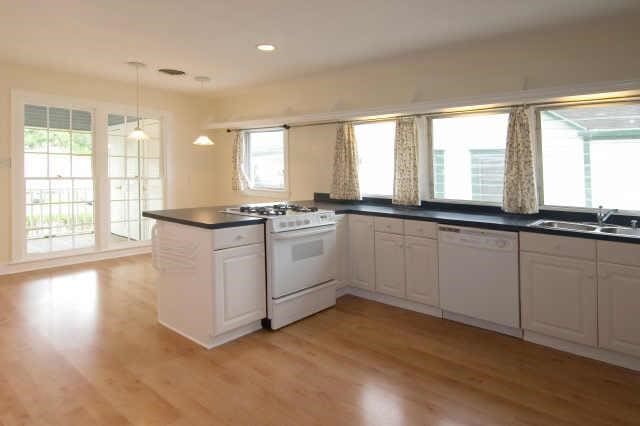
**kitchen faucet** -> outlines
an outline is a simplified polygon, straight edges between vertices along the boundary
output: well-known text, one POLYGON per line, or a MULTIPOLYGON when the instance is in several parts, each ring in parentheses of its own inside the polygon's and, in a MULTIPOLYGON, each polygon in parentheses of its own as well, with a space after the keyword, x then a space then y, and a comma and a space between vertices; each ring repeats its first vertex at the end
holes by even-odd
POLYGON ((597 222, 599 226, 601 226, 609 219, 611 215, 618 212, 618 209, 613 209, 605 211, 604 212, 603 207, 604 206, 600 205, 596 214, 597 222))

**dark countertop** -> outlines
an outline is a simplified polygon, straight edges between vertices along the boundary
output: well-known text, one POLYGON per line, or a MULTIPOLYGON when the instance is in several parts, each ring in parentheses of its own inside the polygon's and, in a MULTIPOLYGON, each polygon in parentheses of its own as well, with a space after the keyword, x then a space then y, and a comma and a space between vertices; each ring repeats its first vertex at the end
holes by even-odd
POLYGON ((227 206, 223 206, 205 207, 151 211, 146 211, 141 214, 145 217, 171 222, 208 229, 215 229, 242 226, 260 224, 264 223, 266 219, 226 213, 222 212, 227 206))
MULTIPOLYGON (((580 213, 555 212, 545 212, 535 215, 522 215, 505 213, 496 208, 492 210, 481 208, 475 209, 468 206, 448 206, 444 208, 418 207, 405 207, 364 203, 321 201, 293 201, 292 203, 313 206, 323 209, 333 210, 338 214, 353 214, 388 217, 435 222, 448 225, 465 226, 513 232, 523 231, 583 238, 640 244, 640 238, 595 233, 591 234, 568 231, 530 227, 529 224, 541 218, 578 221, 588 221, 590 217, 580 213)), ((155 219, 208 229, 216 229, 265 223, 265 219, 231 214, 222 212, 227 206, 206 207, 143 212, 143 216, 155 219)))

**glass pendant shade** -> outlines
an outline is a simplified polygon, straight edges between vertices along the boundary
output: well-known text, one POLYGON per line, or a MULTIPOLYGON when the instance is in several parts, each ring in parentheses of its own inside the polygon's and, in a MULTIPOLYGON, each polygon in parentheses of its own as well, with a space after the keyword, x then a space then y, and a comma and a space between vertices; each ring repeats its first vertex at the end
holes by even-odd
POLYGON ((129 140, 143 141, 148 139, 148 135, 138 126, 128 135, 129 140))
POLYGON ((194 145, 205 146, 209 146, 214 145, 214 143, 208 136, 204 135, 200 135, 193 143, 194 145))

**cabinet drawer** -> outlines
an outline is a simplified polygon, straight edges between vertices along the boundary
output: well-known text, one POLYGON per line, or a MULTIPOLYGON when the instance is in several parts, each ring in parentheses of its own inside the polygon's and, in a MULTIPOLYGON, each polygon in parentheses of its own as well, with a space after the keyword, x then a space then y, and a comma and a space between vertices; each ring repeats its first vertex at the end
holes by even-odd
POLYGON ((596 241, 587 239, 550 235, 522 232, 520 234, 520 247, 521 251, 534 252, 546 254, 591 260, 595 260, 596 252, 596 241))
POLYGON ((611 242, 607 241, 597 241, 598 260, 601 262, 607 262, 640 267, 640 244, 611 242))
POLYGON ((259 243, 264 241, 264 230, 263 225, 252 225, 229 228, 226 228, 214 230, 213 237, 213 249, 218 250, 233 247, 243 246, 245 245, 259 243))
POLYGON ((434 239, 437 238, 437 224, 433 222, 422 221, 408 220, 404 220, 404 231, 406 235, 416 236, 421 237, 430 238, 434 239))
POLYGON ((374 223, 375 231, 391 233, 402 234, 403 232, 403 220, 401 219, 392 218, 374 217, 374 223))

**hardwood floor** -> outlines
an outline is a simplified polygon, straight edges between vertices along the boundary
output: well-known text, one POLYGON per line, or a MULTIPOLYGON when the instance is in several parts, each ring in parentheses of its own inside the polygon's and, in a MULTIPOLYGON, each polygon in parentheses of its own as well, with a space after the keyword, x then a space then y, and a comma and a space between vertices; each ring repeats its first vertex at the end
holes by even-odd
POLYGON ((640 424, 640 374, 575 356, 489 332, 349 296, 339 299, 338 306, 276 332, 261 331, 208 352, 156 323, 153 281, 155 274, 146 255, 56 269, 0 277, 0 424, 77 425, 159 424, 164 425, 471 425, 589 425, 640 424))

